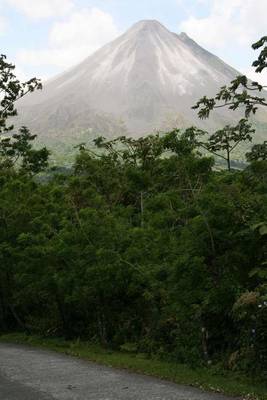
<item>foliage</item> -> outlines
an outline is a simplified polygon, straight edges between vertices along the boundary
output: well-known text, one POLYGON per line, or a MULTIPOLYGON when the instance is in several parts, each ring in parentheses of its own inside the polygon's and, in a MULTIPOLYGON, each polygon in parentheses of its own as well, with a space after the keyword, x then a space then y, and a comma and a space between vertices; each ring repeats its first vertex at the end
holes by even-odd
POLYGON ((0 168, 3 169, 13 168, 19 163, 20 171, 26 173, 31 173, 35 174, 40 172, 45 169, 48 165, 48 160, 49 152, 45 147, 39 150, 33 149, 31 142, 35 140, 36 135, 31 135, 29 131, 26 127, 21 127, 18 134, 13 134, 12 137, 8 136, 9 137, 0 138, 0 168))
MULTIPOLYGON (((234 366, 246 369, 250 359, 254 361, 255 371, 263 371, 267 362, 252 351, 246 338, 248 334, 248 321, 238 317, 233 308, 243 292, 259 291, 263 297, 262 278, 254 270, 262 269, 266 250, 262 236, 254 226, 263 222, 266 215, 266 169, 249 168, 242 172, 212 172, 213 160, 199 155, 191 132, 183 133, 175 131, 162 136, 149 137, 136 140, 123 138, 108 143, 102 138, 97 144, 106 148, 102 155, 82 147, 70 175, 56 175, 42 182, 11 168, 1 171, 0 204, 0 248, 1 270, 0 321, 1 329, 20 329, 47 335, 63 335, 68 338, 82 337, 116 348, 133 343, 138 351, 149 354, 168 355, 172 360, 193 365, 220 361, 228 365, 228 356, 237 351, 241 352, 234 366)), ((260 316, 257 323, 260 338, 263 320, 260 316)))
MULTIPOLYGON (((220 158, 221 158, 227 162, 227 166, 229 171, 231 170, 231 160, 232 152, 243 142, 252 141, 252 136, 256 131, 246 119, 241 119, 237 125, 235 126, 226 125, 223 129, 220 129, 209 135, 208 133, 200 129, 193 127, 185 132, 185 134, 190 131, 191 135, 191 143, 195 149, 196 148, 199 147, 220 158), (208 138, 204 141, 199 139, 204 136, 208 138)), ((255 154, 255 148, 252 153, 255 154)), ((248 159, 251 156, 247 155, 248 159)))
POLYGON ((38 173, 47 167, 49 153, 47 149, 43 148, 39 150, 34 149, 31 143, 37 136, 31 135, 29 131, 26 127, 21 127, 18 133, 10 134, 14 129, 14 125, 9 125, 9 118, 17 115, 17 111, 14 103, 29 93, 42 88, 40 80, 33 78, 22 84, 14 74, 15 66, 7 62, 5 55, 0 55, 0 91, 1 95, 0 108, 0 169, 13 168, 16 164, 20 164, 20 169, 25 173, 38 173))
POLYGON ((263 144, 257 144, 252 147, 251 151, 246 154, 247 161, 250 162, 255 161, 259 161, 261 160, 266 161, 267 159, 267 140, 266 142, 265 140, 263 144))
MULTIPOLYGON (((224 85, 214 98, 209 98, 206 96, 202 97, 192 108, 195 109, 199 109, 198 114, 201 119, 209 117, 211 111, 217 108, 227 107, 232 111, 244 106, 246 119, 252 114, 255 114, 259 106, 267 106, 265 98, 259 95, 266 87, 256 82, 251 82, 246 76, 242 75, 243 76, 238 76, 231 82, 229 86, 224 85), (256 96, 252 95, 253 92, 256 92, 256 96)), ((257 42, 252 45, 252 49, 256 50, 264 46, 257 60, 254 61, 252 65, 257 73, 261 73, 267 66, 266 60, 267 54, 267 49, 265 45, 267 39, 266 35, 257 42)))
POLYGON ((198 114, 200 119, 204 119, 209 117, 211 111, 215 109, 223 107, 227 107, 231 110, 235 110, 242 106, 244 107, 245 111, 245 117, 248 118, 251 114, 255 114, 259 106, 267 106, 267 102, 263 96, 249 94, 255 92, 260 94, 265 87, 256 82, 250 82, 246 76, 242 75, 243 76, 239 76, 232 81, 229 86, 223 86, 214 98, 209 98, 206 96, 203 97, 191 108, 195 109, 199 109, 198 114))
POLYGON ((267 36, 264 36, 258 41, 252 45, 252 48, 256 50, 264 46, 259 55, 258 59, 253 62, 253 66, 256 67, 256 72, 261 73, 267 66, 266 60, 267 58, 267 49, 265 45, 264 47, 265 43, 267 42, 267 36))
MULTIPOLYGON (((113 349, 130 348, 150 356, 163 357, 177 363, 184 363, 193 366, 222 365, 226 368, 243 370, 260 376, 266 374, 267 362, 265 343, 266 335, 266 265, 267 165, 264 157, 253 157, 253 161, 244 171, 213 171, 214 159, 201 154, 198 148, 205 147, 213 154, 221 151, 230 164, 231 151, 243 140, 250 140, 252 129, 245 119, 236 126, 218 131, 205 142, 201 139, 203 132, 195 128, 136 139, 121 137, 111 141, 98 137, 93 150, 81 145, 75 162, 68 174, 53 174, 36 178, 36 173, 43 171, 47 164, 48 153, 46 149, 36 150, 31 146, 34 138, 24 126, 18 133, 0 138, 0 331, 20 330, 43 335, 95 341, 113 349)), ((15 79, 11 67, 2 63, 6 78, 11 92, 10 105, 1 115, 3 130, 8 126, 7 118, 14 115, 14 101, 24 89, 15 79)))
POLYGON ((19 81, 14 73, 15 67, 13 64, 6 62, 6 55, 0 55, 0 90, 1 94, 0 109, 0 135, 5 132, 13 130, 13 125, 7 125, 8 118, 17 115, 17 112, 15 106, 15 102, 29 93, 42 88, 41 81, 35 78, 31 79, 26 82, 22 83, 19 81))

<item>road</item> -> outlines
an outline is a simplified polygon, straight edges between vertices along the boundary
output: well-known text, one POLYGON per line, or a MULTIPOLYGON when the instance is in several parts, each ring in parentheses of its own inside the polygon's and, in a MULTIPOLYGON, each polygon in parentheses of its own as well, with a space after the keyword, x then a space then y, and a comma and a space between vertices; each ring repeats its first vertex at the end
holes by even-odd
POLYGON ((157 379, 107 367, 49 351, 18 345, 0 343, 0 400, 7 400, 228 400, 230 399, 219 394, 205 393, 197 389, 178 385, 157 379))

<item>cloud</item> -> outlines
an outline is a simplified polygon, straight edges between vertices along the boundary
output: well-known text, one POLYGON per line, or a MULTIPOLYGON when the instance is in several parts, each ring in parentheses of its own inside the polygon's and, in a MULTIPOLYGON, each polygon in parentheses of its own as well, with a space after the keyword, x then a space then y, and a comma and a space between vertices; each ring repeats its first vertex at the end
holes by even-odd
POLYGON ((7 4, 13 7, 19 12, 23 13, 26 16, 31 19, 36 19, 49 18, 54 17, 63 16, 70 12, 73 8, 74 4, 72 0, 6 0, 7 4))
POLYGON ((8 23, 6 19, 4 17, 0 16, 0 36, 3 36, 6 32, 8 27, 8 23))
POLYGON ((119 32, 115 24, 111 15, 96 8, 86 8, 77 10, 70 15, 64 21, 56 22, 52 25, 50 33, 47 47, 40 50, 30 49, 23 49, 18 52, 17 59, 20 64, 35 66, 47 65, 57 67, 61 69, 67 68, 81 61, 106 43, 118 36, 119 32))
POLYGON ((266 69, 264 70, 260 73, 256 73, 254 68, 252 67, 246 70, 242 71, 247 77, 254 81, 258 82, 263 85, 266 86, 267 86, 267 71, 266 69))
POLYGON ((50 43, 60 46, 76 46, 79 42, 83 43, 95 48, 104 43, 111 37, 116 36, 118 32, 111 15, 104 12, 96 8, 90 9, 82 9, 73 13, 67 21, 61 22, 57 22, 53 27, 50 33, 50 43))
POLYGON ((184 31, 198 43, 224 59, 226 58, 230 64, 235 64, 235 68, 245 74, 250 78, 264 85, 267 83, 267 71, 257 75, 252 67, 248 67, 257 56, 258 52, 254 53, 250 45, 266 34, 266 26, 267 0, 195 0, 197 5, 202 7, 202 15, 200 18, 196 12, 191 12, 188 18, 181 23, 179 27, 181 31, 184 31))
POLYGON ((20 81, 25 82, 30 79, 33 77, 29 75, 26 71, 21 68, 17 66, 16 65, 15 74, 16 76, 20 81))
POLYGON ((254 41, 266 33, 266 22, 267 4, 266 0, 197 0, 203 7, 208 6, 209 11, 207 16, 199 17, 192 15, 180 24, 180 29, 187 32, 193 38, 204 46, 211 46, 216 49, 228 46, 232 42, 236 43, 242 46, 250 45, 254 41))
POLYGON ((9 27, 9 23, 7 19, 3 14, 3 5, 1 1, 1 0, 0 1, 0 36, 4 36, 6 33, 9 27))

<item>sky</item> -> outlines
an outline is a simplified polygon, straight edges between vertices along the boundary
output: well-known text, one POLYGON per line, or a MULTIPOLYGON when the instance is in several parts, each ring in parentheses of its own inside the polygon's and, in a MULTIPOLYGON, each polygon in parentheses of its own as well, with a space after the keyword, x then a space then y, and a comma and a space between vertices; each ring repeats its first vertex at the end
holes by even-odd
POLYGON ((65 70, 78 63, 102 46, 123 33, 137 21, 145 19, 156 19, 166 26, 170 30, 177 33, 184 31, 199 44, 222 59, 236 69, 263 84, 267 84, 267 73, 256 74, 251 66, 253 60, 257 58, 257 53, 251 49, 251 45, 261 37, 267 34, 266 17, 267 13, 267 0, 0 0, 0 52, 8 56, 8 60, 16 64, 18 77, 25 80, 35 76, 45 80, 65 70))

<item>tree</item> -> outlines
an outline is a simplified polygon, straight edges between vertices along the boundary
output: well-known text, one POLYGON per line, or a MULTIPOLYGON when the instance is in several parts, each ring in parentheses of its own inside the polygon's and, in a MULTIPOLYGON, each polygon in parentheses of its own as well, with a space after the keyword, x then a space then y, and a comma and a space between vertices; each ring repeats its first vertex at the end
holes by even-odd
POLYGON ((6 62, 6 55, 0 55, 0 92, 1 96, 0 109, 0 135, 6 132, 13 130, 13 125, 8 126, 7 122, 9 118, 17 115, 17 111, 15 107, 15 102, 23 97, 27 94, 34 91, 42 88, 42 85, 39 79, 33 78, 25 82, 20 82, 14 73, 15 67, 13 64, 6 62))
POLYGON ((34 174, 43 170, 48 164, 48 159, 49 153, 47 149, 43 148, 39 150, 33 149, 31 142, 36 138, 36 135, 31 135, 29 131, 26 127, 21 127, 18 133, 10 134, 14 129, 14 124, 9 125, 9 119, 17 115, 17 111, 14 103, 29 93, 42 88, 42 85, 39 79, 34 78, 24 82, 20 82, 14 73, 15 67, 13 64, 6 62, 6 55, 0 55, 0 93, 1 97, 0 106, 0 169, 12 168, 18 165, 21 171, 34 174))
POLYGON ((263 45, 267 42, 267 36, 265 36, 251 46, 255 50, 256 50, 264 46, 258 57, 258 59, 254 61, 252 65, 255 67, 256 67, 256 71, 257 73, 261 73, 267 66, 267 61, 266 63, 267 57, 267 47, 263 45))
POLYGON ((12 137, 7 137, 3 138, 0 142, 0 169, 14 168, 18 164, 21 172, 32 174, 35 174, 40 172, 48 166, 48 161, 49 151, 45 147, 39 150, 34 150, 31 143, 36 137, 36 135, 31 135, 29 131, 26 127, 21 127, 18 134, 13 134, 12 137))
POLYGON ((15 258, 16 246, 13 242, 17 240, 16 232, 21 224, 25 230, 27 218, 23 217, 28 211, 29 205, 24 197, 20 204, 18 192, 24 192, 24 188, 32 189, 26 193, 28 199, 32 190, 34 190, 34 184, 31 176, 43 170, 48 164, 49 151, 45 148, 38 150, 33 148, 32 143, 36 136, 31 134, 25 126, 15 131, 13 124, 10 124, 10 118, 14 117, 18 114, 15 106, 15 102, 36 89, 41 89, 41 84, 39 80, 35 78, 23 83, 18 80, 14 72, 15 66, 6 61, 6 56, 0 55, 0 62, 0 177, 0 266, 0 324, 3 326, 7 325, 6 320, 14 320, 20 328, 26 327, 22 319, 14 306, 15 278, 15 258), (12 217, 17 211, 20 216, 15 223, 12 227, 12 217), (13 208, 9 209, 8 203, 13 208))
MULTIPOLYGON (((235 110, 241 107, 245 109, 245 115, 246 119, 241 119, 236 127, 231 127, 227 126, 210 136, 207 144, 202 143, 203 147, 212 153, 227 160, 228 170, 231 168, 230 155, 239 143, 247 140, 252 141, 252 135, 255 131, 249 125, 246 120, 251 114, 255 114, 260 106, 267 106, 267 102, 265 98, 258 95, 267 87, 262 85, 257 82, 251 82, 245 75, 239 75, 227 86, 223 86, 214 98, 202 97, 192 108, 198 110, 198 115, 200 119, 208 118, 213 110, 218 108, 227 107, 231 110, 235 110), (226 150, 226 156, 216 153, 218 150, 226 150), (257 95, 253 95, 254 91, 257 95), (233 145, 230 144, 232 141, 233 145)), ((264 47, 259 56, 252 64, 256 69, 256 73, 261 73, 267 66, 267 47, 263 45, 267 42, 267 36, 265 36, 251 46, 255 50, 264 47)), ((254 145, 251 151, 246 154, 247 161, 265 160, 265 143, 254 145)))
POLYGON ((267 141, 263 141, 265 142, 262 144, 256 144, 252 147, 251 151, 246 154, 247 161, 251 162, 260 160, 265 161, 267 160, 267 141))
POLYGON ((252 141, 252 135, 255 131, 251 126, 246 119, 242 119, 236 126, 231 126, 227 125, 222 129, 218 130, 213 134, 209 137, 207 142, 200 142, 199 145, 207 150, 213 154, 223 159, 227 162, 227 166, 229 171, 231 170, 231 154, 241 142, 248 141, 252 141), (223 151, 226 154, 222 154, 223 151))
MULTIPOLYGON (((267 106, 267 102, 265 98, 258 95, 253 95, 254 92, 261 93, 265 87, 257 82, 251 82, 245 75, 239 75, 230 84, 229 86, 223 86, 214 98, 209 98, 206 96, 203 97, 191 108, 198 109, 199 118, 204 119, 209 117, 211 111, 218 108, 227 107, 231 110, 235 110, 242 106, 245 108, 245 115, 247 119, 251 114, 255 114, 259 106, 267 106)), ((266 45, 261 52, 257 60, 254 61, 252 65, 256 68, 256 72, 261 73, 267 66, 267 49, 266 45)), ((251 46, 255 50, 261 48, 267 41, 267 37, 265 36, 251 46)))

